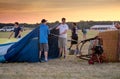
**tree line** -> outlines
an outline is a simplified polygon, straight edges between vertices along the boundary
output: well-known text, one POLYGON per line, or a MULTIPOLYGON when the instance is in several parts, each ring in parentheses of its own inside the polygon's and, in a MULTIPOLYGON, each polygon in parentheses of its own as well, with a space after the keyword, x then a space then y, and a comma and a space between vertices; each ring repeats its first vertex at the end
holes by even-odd
MULTIPOLYGON (((114 23, 120 23, 120 21, 81 21, 79 22, 67 22, 67 23, 69 26, 69 28, 72 28, 72 23, 76 23, 78 28, 80 29, 84 28, 88 29, 94 25, 112 25, 114 23)), ((38 26, 39 26, 40 23, 33 24, 21 23, 20 22, 20 26, 22 26, 28 28, 34 28, 38 26)), ((58 21, 54 22, 48 23, 48 26, 51 27, 59 25, 60 23, 61 22, 58 21)), ((15 24, 11 23, 0 23, 0 28, 4 27, 5 26, 12 26, 15 24)))

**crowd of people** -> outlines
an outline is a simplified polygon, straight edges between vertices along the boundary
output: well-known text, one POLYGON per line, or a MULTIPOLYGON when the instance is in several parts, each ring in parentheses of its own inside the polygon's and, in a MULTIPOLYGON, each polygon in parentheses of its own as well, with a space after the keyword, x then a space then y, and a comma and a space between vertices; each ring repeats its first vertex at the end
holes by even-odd
MULTIPOLYGON (((40 49, 39 56, 39 60, 41 63, 41 54, 44 49, 45 61, 46 63, 48 60, 48 48, 49 50, 48 41, 48 36, 50 33, 49 29, 46 23, 47 23, 47 20, 43 19, 42 20, 40 26, 40 31, 39 29, 40 33, 40 42, 39 40, 40 44, 40 49)), ((67 37, 68 25, 66 23, 66 19, 64 18, 62 18, 62 23, 58 26, 57 26, 56 30, 59 29, 59 37, 58 42, 59 52, 59 56, 60 58, 63 54, 64 51, 64 58, 66 58, 67 46, 67 37)))
MULTIPOLYGON (((42 23, 38 26, 40 27, 39 30, 39 38, 40 36, 39 41, 40 49, 39 56, 39 60, 41 63, 41 55, 44 50, 45 62, 49 61, 48 60, 48 52, 49 48, 48 43, 48 36, 50 33, 50 32, 49 28, 47 24, 47 20, 46 19, 42 19, 41 22, 42 23)), ((69 28, 66 22, 66 18, 62 18, 61 20, 61 24, 56 27, 56 30, 59 30, 59 37, 58 41, 59 53, 59 57, 60 57, 64 56, 62 57, 66 58, 67 48, 67 32, 69 29, 69 28)), ((77 24, 75 23, 73 23, 73 26, 71 30, 71 44, 69 48, 69 50, 70 50, 72 46, 78 44, 78 31, 77 24)), ((19 38, 21 37, 21 33, 22 31, 20 27, 18 22, 15 22, 15 23, 14 27, 15 25, 14 31, 10 34, 9 38, 9 40, 14 33, 14 38, 19 38)), ((84 28, 81 30, 83 34, 83 38, 85 41, 86 37, 87 32, 85 28, 84 28)), ((116 23, 115 26, 117 29, 120 29, 120 24, 116 23)))

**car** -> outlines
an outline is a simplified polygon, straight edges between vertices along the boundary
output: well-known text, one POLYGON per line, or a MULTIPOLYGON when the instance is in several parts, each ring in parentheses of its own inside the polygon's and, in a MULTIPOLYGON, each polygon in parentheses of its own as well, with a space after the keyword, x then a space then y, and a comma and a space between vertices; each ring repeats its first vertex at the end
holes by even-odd
POLYGON ((5 29, 3 28, 1 28, 0 31, 5 31, 5 29))
POLYGON ((0 31, 6 32, 10 32, 14 30, 14 27, 12 26, 6 26, 2 28, 1 27, 0 31))

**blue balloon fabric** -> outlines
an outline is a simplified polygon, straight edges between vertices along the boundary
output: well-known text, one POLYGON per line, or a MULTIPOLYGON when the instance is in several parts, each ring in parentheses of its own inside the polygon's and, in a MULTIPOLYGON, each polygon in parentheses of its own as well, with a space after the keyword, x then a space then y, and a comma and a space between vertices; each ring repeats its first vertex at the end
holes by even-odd
MULTIPOLYGON (((40 49, 39 44, 39 27, 36 28, 20 40, 17 42, 13 43, 13 45, 8 49, 6 54, 4 56, 0 56, 0 61, 3 62, 7 61, 8 62, 38 62, 39 60, 39 47, 40 49)), ((58 37, 50 36, 49 37, 49 47, 48 58, 51 59, 58 58, 59 53, 58 44, 58 37)), ((57 34, 59 33, 58 30, 51 30, 51 33, 57 34)), ((8 45, 10 44, 6 44, 4 45, 8 45)), ((0 46, 2 46, 1 44, 0 46)), ((43 56, 44 58, 44 55, 43 56)))

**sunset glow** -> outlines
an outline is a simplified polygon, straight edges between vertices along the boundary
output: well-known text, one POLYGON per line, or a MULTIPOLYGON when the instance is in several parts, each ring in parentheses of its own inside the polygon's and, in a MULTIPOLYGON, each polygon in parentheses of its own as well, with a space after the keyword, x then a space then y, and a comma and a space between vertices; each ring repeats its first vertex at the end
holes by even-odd
POLYGON ((0 0, 0 23, 12 23, 16 21, 23 23, 35 23, 40 22, 41 19, 44 18, 48 20, 50 22, 60 21, 60 20, 62 17, 66 17, 67 19, 67 21, 71 21, 90 20, 104 21, 108 20, 113 21, 115 20, 116 21, 120 20, 120 0, 0 0))

